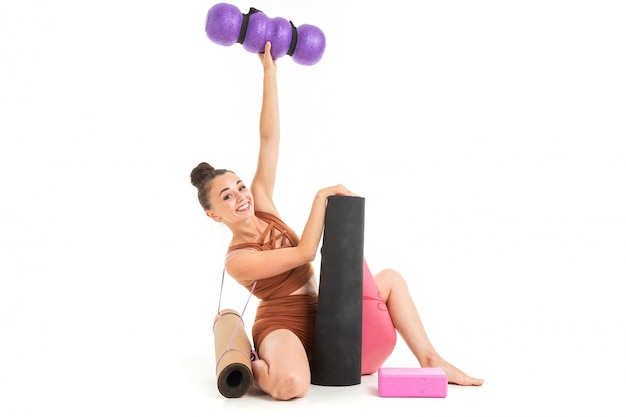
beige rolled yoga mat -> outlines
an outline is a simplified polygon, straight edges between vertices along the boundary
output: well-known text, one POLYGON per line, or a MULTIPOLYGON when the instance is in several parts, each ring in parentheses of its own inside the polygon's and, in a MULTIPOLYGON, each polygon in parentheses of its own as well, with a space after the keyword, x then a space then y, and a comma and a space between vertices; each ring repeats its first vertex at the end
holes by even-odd
POLYGON ((213 327, 215 346, 217 384, 219 392, 227 398, 237 398, 243 396, 249 389, 253 381, 253 376, 251 368, 251 357, 252 347, 245 330, 243 321, 237 310, 223 309, 216 315, 213 327))

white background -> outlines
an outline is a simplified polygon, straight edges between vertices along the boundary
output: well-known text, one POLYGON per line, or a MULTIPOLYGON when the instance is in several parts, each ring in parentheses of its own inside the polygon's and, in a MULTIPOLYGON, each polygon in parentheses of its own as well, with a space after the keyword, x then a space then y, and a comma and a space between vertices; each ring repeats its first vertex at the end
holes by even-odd
MULTIPOLYGON (((305 399, 279 404, 256 392, 236 401, 221 398, 215 386, 212 320, 218 306, 222 260, 230 232, 205 218, 189 180, 190 171, 200 160, 235 171, 249 182, 256 159, 262 70, 258 58, 238 45, 223 47, 210 42, 204 32, 204 17, 214 2, 119 0, 103 2, 2 0, 0 16, 0 416, 197 416, 258 413, 265 409, 269 415, 335 412, 373 414, 404 409, 432 415, 617 415, 623 413, 624 339, 625 317, 623 281, 626 275, 626 6, 620 1, 447 1, 429 2, 283 1, 231 2, 244 12, 252 5, 269 15, 321 27, 328 43, 320 63, 304 67, 283 56, 278 62, 283 145, 275 200, 286 222, 301 232, 315 191, 339 181, 366 198, 365 255, 372 270, 393 266, 405 275, 432 340, 445 358, 486 383, 480 388, 451 387, 446 400, 378 398, 375 376, 365 377, 362 384, 348 388, 313 387, 305 399)), ((242 309, 247 294, 227 280, 223 305, 242 309)), ((418 366, 401 341, 385 366, 418 366)), ((251 324, 255 309, 252 301, 244 319, 251 324)))

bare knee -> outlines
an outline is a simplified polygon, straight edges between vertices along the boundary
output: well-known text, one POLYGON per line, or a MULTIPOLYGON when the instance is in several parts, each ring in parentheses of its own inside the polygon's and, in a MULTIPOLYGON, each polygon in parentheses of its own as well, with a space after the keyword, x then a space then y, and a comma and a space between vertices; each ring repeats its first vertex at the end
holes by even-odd
POLYGON ((270 394, 273 398, 280 400, 289 400, 295 398, 304 397, 304 396, 308 390, 310 383, 310 376, 306 375, 301 375, 295 372, 288 372, 287 374, 280 377, 276 382, 270 394))
POLYGON ((407 286, 406 282, 403 276, 396 270, 388 268, 381 271, 374 276, 375 281, 380 292, 384 299, 386 300, 392 292, 400 290, 406 290, 407 286))

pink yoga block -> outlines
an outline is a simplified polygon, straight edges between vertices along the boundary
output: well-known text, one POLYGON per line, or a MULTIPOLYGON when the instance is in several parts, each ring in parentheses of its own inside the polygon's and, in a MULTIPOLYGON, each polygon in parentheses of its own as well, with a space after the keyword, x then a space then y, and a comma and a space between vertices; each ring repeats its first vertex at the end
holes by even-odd
POLYGON ((447 376, 441 368, 380 368, 378 371, 378 388, 380 397, 397 397, 446 398, 448 389, 448 381, 447 376))

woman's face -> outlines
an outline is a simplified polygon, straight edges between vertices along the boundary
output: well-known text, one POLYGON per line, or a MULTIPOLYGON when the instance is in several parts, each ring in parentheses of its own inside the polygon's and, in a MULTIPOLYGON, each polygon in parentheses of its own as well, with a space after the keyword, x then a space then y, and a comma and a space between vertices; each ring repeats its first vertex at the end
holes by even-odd
POLYGON ((215 177, 211 185, 210 193, 211 209, 205 211, 207 215, 217 221, 228 223, 233 223, 250 217, 254 215, 254 202, 252 194, 248 188, 238 176, 230 172, 225 173, 225 174, 215 177))

